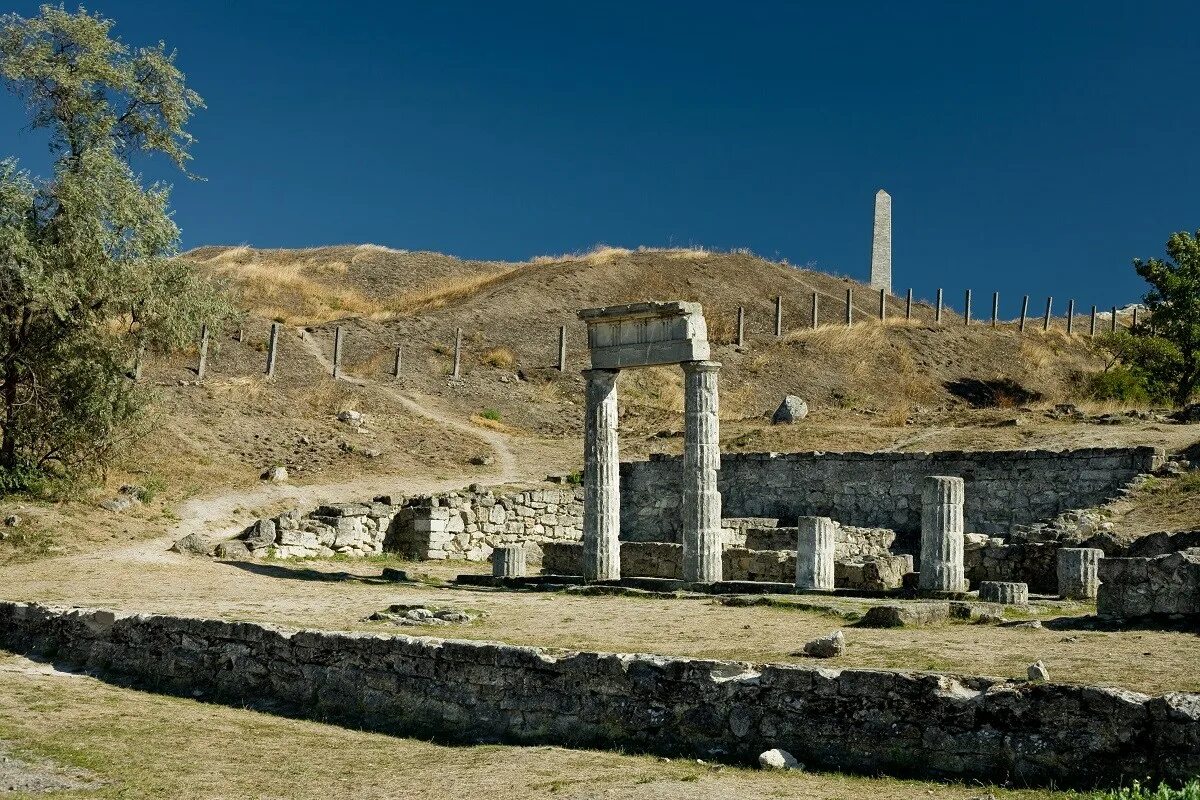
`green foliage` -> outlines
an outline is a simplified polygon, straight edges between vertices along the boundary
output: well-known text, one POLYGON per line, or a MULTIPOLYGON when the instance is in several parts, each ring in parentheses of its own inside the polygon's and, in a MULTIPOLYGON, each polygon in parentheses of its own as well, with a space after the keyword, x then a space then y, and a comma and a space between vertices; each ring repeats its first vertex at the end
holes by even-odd
POLYGON ((1087 377, 1087 393, 1097 399, 1118 401, 1133 404, 1156 403, 1160 404, 1169 403, 1173 400, 1176 388, 1174 376, 1178 374, 1182 357, 1178 348, 1169 340, 1149 334, 1147 330, 1136 332, 1121 331, 1101 337, 1098 345, 1109 354, 1109 363, 1104 372, 1087 377))
POLYGON ((484 408, 480 415, 482 418, 493 421, 501 421, 501 415, 498 410, 491 408, 484 408))
POLYGON ((1089 800, 1200 800, 1200 780, 1193 780, 1177 790, 1161 783, 1156 789, 1150 789, 1135 780, 1131 786, 1115 790, 1097 793, 1090 796, 1089 800))
MULTIPOLYGON (((1138 274, 1151 285, 1151 290, 1143 299, 1150 312, 1155 336, 1169 342, 1178 354, 1177 358, 1159 363, 1159 377, 1173 387, 1172 395, 1176 404, 1185 405, 1200 384, 1200 230, 1195 235, 1184 232, 1173 233, 1166 244, 1168 259, 1135 259, 1133 265, 1138 274)), ((1141 335, 1147 331, 1134 331, 1141 335)))
POLYGON ((192 140, 184 126, 202 99, 185 86, 183 76, 164 46, 131 50, 109 34, 113 22, 96 15, 43 5, 37 17, 0 16, 0 78, 30 108, 30 127, 49 132, 53 175, 36 181, 10 158, 0 162, 0 427, 3 437, 0 490, 30 486, 34 472, 74 478, 102 471, 144 427, 145 392, 126 376, 137 375, 146 350, 166 351, 191 343, 201 322, 215 326, 232 315, 228 302, 216 288, 174 257, 179 235, 168 209, 168 187, 157 183, 144 188, 129 159, 159 152, 183 170, 192 140))

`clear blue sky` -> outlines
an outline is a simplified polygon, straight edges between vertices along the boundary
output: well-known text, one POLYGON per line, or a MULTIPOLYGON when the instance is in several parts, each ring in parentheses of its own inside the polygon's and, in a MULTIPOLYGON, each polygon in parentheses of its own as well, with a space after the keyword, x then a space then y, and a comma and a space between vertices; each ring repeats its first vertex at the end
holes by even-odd
MULTIPOLYGON (((184 246, 245 243, 266 247, 368 242, 482 258, 514 259, 586 249, 595 243, 748 247, 761 254, 865 279, 869 266, 873 194, 884 186, 894 197, 894 283, 928 297, 939 284, 958 306, 963 288, 975 288, 979 315, 991 290, 1000 289, 1010 316, 1023 293, 1108 305, 1132 300, 1144 290, 1128 264, 1134 256, 1160 255, 1170 231, 1200 228, 1200 44, 1200 4, 1159 2, 746 3, 380 2, 193 2, 98 0, 88 6, 116 20, 118 33, 130 45, 165 40, 208 107, 195 118, 195 169, 207 182, 172 179, 184 246)), ((23 130, 18 105, 4 97, 0 103, 0 155, 15 154, 37 171, 45 171, 42 143, 23 130)), ((37 4, 17 1, 12 10, 29 16, 37 4)), ((148 166, 148 177, 171 174, 148 166)))

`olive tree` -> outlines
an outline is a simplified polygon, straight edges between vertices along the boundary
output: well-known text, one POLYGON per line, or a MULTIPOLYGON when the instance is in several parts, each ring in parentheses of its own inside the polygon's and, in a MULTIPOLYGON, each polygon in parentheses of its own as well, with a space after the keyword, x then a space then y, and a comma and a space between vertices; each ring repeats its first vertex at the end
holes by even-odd
POLYGON ((176 258, 179 234, 168 208, 169 186, 145 183, 135 169, 135 160, 158 153, 186 174, 192 140, 185 126, 203 101, 189 88, 165 45, 131 49, 112 35, 112 22, 99 15, 44 5, 36 17, 0 16, 0 78, 27 106, 29 127, 48 134, 51 165, 48 177, 33 177, 10 158, 0 164, 0 489, 20 488, 46 473, 78 478, 104 468, 139 431, 146 391, 131 379, 144 352, 171 350, 192 341, 200 323, 219 324, 231 311, 221 291, 176 258))

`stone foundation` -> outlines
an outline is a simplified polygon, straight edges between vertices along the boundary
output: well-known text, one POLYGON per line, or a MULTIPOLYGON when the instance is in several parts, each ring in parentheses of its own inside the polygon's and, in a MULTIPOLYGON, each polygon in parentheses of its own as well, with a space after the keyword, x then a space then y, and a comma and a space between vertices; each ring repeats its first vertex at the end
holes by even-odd
POLYGON ((1089 787, 1138 779, 1182 782, 1200 773, 1200 695, 1177 693, 1153 697, 1125 690, 981 677, 700 660, 660 656, 554 651, 484 642, 278 629, 254 624, 158 616, 117 616, 107 611, 59 610, 0 602, 0 643, 9 651, 52 654, 55 659, 157 690, 234 704, 267 704, 310 717, 380 731, 466 743, 486 741, 612 749, 749 764, 764 750, 782 747, 811 768, 1004 783, 1089 787))
POLYGON ((1039 594, 1058 594, 1057 565, 1058 544, 1024 542, 1007 544, 997 539, 990 539, 982 542, 968 538, 964 550, 964 564, 967 577, 970 583, 975 586, 984 581, 1027 583, 1030 591, 1039 594))
POLYGON ((1200 547, 1160 556, 1141 558, 1101 558, 1097 564, 1100 584, 1097 600, 1097 612, 1103 616, 1125 619, 1161 616, 1166 617, 1200 615, 1200 547))

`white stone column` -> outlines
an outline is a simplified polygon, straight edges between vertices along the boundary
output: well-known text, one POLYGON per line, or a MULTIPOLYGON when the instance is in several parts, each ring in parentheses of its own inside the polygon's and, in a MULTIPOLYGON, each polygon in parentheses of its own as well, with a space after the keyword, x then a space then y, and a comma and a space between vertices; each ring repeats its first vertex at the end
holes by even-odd
POLYGON ((586 381, 585 392, 583 570, 585 582, 620 580, 619 532, 620 528, 619 493, 618 409, 616 388, 618 370, 590 369, 582 371, 586 381))
POLYGON ((833 521, 828 517, 807 516, 798 518, 797 550, 796 557, 795 584, 798 589, 813 590, 834 590, 835 529, 833 521))
POLYGON ((522 545, 509 545, 494 548, 492 555, 493 577, 526 577, 526 551, 522 545))
POLYGON ((681 364, 685 377, 685 441, 682 503, 683 515, 683 579, 689 582, 716 582, 722 580, 721 498, 717 486, 717 473, 720 467, 718 379, 719 363, 708 361, 688 361, 681 364))
POLYGON ((1098 562, 1105 555, 1100 548, 1062 548, 1057 551, 1057 571, 1059 594, 1062 598, 1085 600, 1096 599, 1099 587, 1098 562))
POLYGON ((940 593, 963 592, 967 587, 963 563, 964 545, 964 530, 963 507, 965 496, 964 480, 956 477, 930 476, 922 480, 922 515, 919 578, 919 588, 924 593, 940 593))

